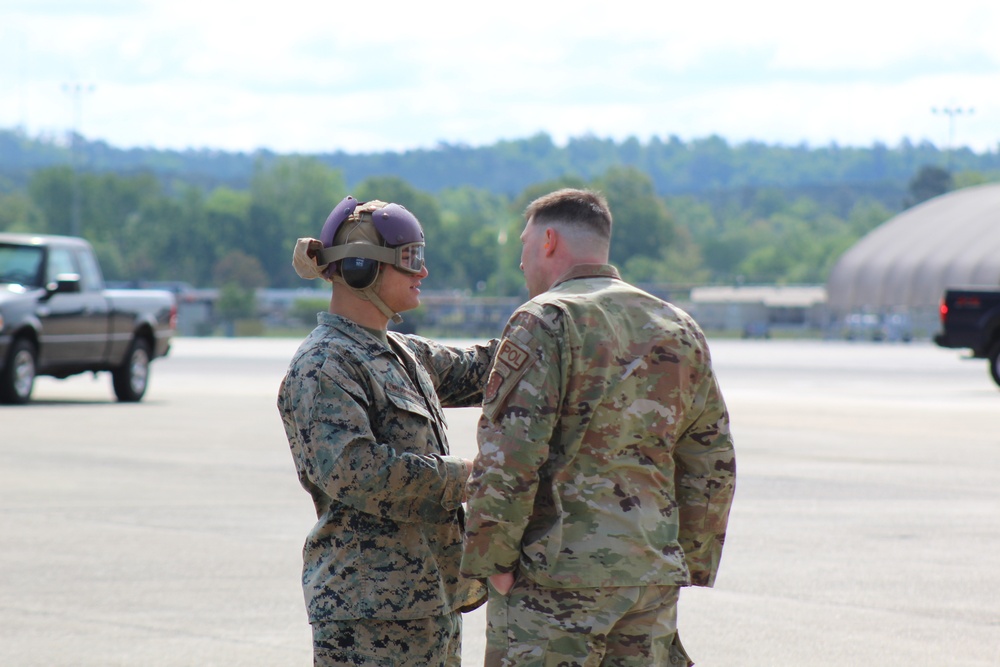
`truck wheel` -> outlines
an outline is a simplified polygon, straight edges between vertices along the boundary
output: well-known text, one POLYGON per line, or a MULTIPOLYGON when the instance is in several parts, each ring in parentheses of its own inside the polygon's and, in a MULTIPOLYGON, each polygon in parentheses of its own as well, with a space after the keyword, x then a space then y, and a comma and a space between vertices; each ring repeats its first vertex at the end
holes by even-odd
POLYGON ((988 356, 990 371, 992 378, 997 385, 1000 386, 1000 341, 994 344, 988 356))
POLYGON ((113 386, 116 397, 121 402, 137 402, 141 400, 148 386, 150 358, 150 345, 144 338, 138 338, 133 339, 122 365, 112 371, 113 386))
POLYGON ((0 375, 0 402, 11 404, 26 404, 30 399, 36 374, 37 349, 32 341, 21 337, 12 344, 5 367, 0 375))

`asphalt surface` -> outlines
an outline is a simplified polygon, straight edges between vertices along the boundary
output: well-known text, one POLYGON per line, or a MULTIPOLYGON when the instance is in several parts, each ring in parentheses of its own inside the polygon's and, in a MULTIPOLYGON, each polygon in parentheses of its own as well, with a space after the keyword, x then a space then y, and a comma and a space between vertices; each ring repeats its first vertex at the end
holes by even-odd
MULTIPOLYGON (((925 343, 906 345, 720 340, 711 345, 731 414, 738 458, 738 490, 717 587, 681 592, 680 635, 699 667, 1000 665, 1000 391, 988 378, 986 364, 925 343)), ((248 339, 178 339, 170 357, 154 363, 149 394, 141 405, 117 405, 107 376, 38 380, 33 405, 0 408, 0 664, 4 667, 310 666, 310 637, 298 581, 302 540, 314 520, 310 500, 297 483, 274 403, 276 388, 297 341, 248 339)), ((449 410, 452 450, 472 456, 477 410, 449 410)), ((482 664, 483 610, 465 617, 465 665, 482 664)))

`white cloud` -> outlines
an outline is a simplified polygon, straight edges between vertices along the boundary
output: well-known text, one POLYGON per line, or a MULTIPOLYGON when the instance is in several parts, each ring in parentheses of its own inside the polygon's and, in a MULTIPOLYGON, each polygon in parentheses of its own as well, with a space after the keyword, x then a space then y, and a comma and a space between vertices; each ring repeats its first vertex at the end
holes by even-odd
POLYGON ((893 0, 849 0, 826 6, 790 1, 679 3, 580 0, 571 5, 513 0, 500 4, 383 2, 335 3, 312 0, 260 3, 149 0, 61 3, 38 0, 9 0, 0 11, 0 127, 25 126, 29 132, 63 133, 75 124, 72 99, 63 89, 66 83, 94 84, 94 91, 82 97, 81 131, 116 145, 294 151, 403 149, 445 142, 479 144, 546 131, 559 141, 587 132, 617 138, 676 134, 686 139, 718 134, 732 141, 862 145, 926 139, 943 146, 954 121, 956 143, 996 150, 1000 137, 1000 8, 993 0, 958 0, 931 8, 893 0), (976 107, 975 113, 951 120, 929 109, 944 106, 976 107))

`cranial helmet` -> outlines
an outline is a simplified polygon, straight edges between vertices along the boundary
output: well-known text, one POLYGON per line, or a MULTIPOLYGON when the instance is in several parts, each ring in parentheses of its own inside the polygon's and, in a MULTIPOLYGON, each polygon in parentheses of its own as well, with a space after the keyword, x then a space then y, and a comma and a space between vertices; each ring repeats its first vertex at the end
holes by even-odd
POLYGON ((401 205, 374 200, 367 202, 359 202, 349 195, 336 206, 326 220, 320 235, 320 241, 323 247, 316 255, 317 264, 325 267, 322 272, 328 279, 344 283, 363 297, 371 301, 390 318, 401 322, 401 317, 388 309, 377 295, 381 264, 385 262, 406 273, 419 274, 424 268, 424 233, 417 218, 401 205))

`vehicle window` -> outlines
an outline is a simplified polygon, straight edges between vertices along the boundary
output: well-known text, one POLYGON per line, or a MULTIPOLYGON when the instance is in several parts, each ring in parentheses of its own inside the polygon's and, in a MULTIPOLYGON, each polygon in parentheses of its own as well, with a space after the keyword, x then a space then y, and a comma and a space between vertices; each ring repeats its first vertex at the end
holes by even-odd
POLYGON ((104 288, 103 278, 98 265, 92 253, 80 249, 77 253, 77 258, 81 271, 82 289, 89 291, 98 291, 104 288))
POLYGON ((0 283, 17 284, 28 286, 41 286, 41 268, 43 253, 40 247, 12 245, 0 245, 0 283))
POLYGON ((79 274, 78 270, 74 261, 72 252, 68 249, 64 248, 51 248, 49 252, 46 273, 46 283, 55 281, 60 274, 79 274))

